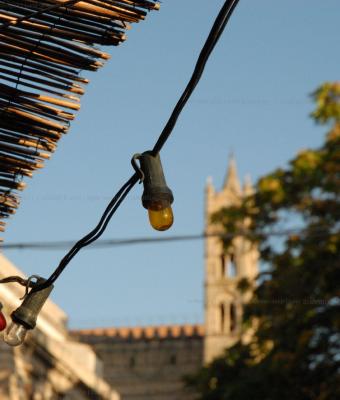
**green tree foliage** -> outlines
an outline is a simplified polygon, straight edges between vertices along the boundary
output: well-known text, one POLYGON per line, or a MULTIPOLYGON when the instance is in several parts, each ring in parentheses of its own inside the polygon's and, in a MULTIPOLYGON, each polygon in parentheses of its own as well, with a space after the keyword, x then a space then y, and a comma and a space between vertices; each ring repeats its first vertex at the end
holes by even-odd
MULTIPOLYGON (((240 342, 226 351, 223 357, 217 359, 194 376, 187 378, 188 383, 200 394, 198 398, 204 400, 340 400, 340 200, 340 83, 326 83, 313 94, 316 104, 316 109, 312 116, 317 123, 326 125, 329 130, 324 145, 316 150, 303 150, 290 162, 287 168, 278 170, 260 179, 257 185, 255 194, 245 199, 241 206, 223 209, 213 217, 214 221, 223 225, 228 233, 246 229, 249 239, 258 245, 262 262, 268 267, 260 276, 259 283, 250 302, 245 308, 245 327, 254 326, 254 334, 248 343, 240 342), (286 230, 290 233, 280 239, 271 233, 286 230), (292 232, 292 226, 299 227, 292 232)), ((251 286, 242 281, 243 291, 251 286)), ((231 245, 230 241, 224 241, 225 249, 231 245)))

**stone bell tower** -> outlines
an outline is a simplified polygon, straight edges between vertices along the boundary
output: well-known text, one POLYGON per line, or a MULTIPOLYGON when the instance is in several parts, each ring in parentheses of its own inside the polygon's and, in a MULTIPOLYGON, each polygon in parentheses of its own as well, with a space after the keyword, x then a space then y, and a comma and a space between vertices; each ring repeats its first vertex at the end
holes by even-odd
MULTIPOLYGON (((204 362, 208 363, 214 358, 223 354, 224 349, 231 346, 241 337, 242 305, 247 300, 240 292, 237 287, 238 281, 242 278, 254 280, 258 272, 257 262, 258 258, 257 249, 248 241, 241 237, 236 237, 233 241, 230 249, 226 255, 219 237, 207 237, 205 244, 205 328, 204 351, 204 362)), ((206 190, 205 221, 207 234, 220 233, 222 228, 211 223, 211 216, 222 208, 240 204, 243 197, 252 193, 253 189, 249 178, 245 183, 242 189, 238 178, 235 160, 231 156, 223 187, 220 192, 216 192, 211 180, 207 181, 206 190)))

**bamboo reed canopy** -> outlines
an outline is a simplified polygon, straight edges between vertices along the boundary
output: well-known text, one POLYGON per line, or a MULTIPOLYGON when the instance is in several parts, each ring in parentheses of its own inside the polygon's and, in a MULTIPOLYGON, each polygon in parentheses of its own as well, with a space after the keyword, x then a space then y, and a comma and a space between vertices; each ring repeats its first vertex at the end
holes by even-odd
POLYGON ((130 28, 130 24, 144 20, 148 10, 159 10, 159 4, 154 0, 88 0, 82 1, 48 0, 12 1, 0 1, 0 230, 3 231, 5 226, 4 219, 14 213, 19 205, 18 191, 25 189, 24 177, 31 177, 34 171, 43 167, 45 162, 56 149, 58 141, 68 130, 75 113, 80 107, 80 98, 89 80, 80 75, 81 70, 97 71, 110 58, 109 54, 101 50, 98 45, 118 45, 126 39, 125 31, 130 28))

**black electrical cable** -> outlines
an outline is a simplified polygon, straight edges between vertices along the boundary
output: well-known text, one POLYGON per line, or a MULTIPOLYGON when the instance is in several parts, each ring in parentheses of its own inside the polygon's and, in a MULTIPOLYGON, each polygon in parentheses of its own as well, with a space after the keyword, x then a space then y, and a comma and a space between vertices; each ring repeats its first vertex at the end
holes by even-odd
MULTIPOLYGON (((156 155, 160 151, 168 139, 174 128, 181 112, 192 94, 202 75, 206 64, 210 55, 213 50, 238 3, 240 0, 226 0, 215 20, 207 39, 200 53, 191 78, 182 95, 176 105, 168 121, 158 139, 152 151, 156 155)), ((116 194, 107 207, 98 224, 91 232, 77 242, 63 258, 56 269, 44 283, 39 285, 35 284, 32 290, 36 291, 41 290, 54 283, 72 259, 83 247, 87 246, 99 238, 105 230, 109 222, 116 211, 127 195, 140 178, 135 172, 116 194)), ((44 12, 44 9, 39 12, 33 13, 29 16, 18 19, 17 23, 44 12)), ((64 2, 62 6, 70 5, 78 1, 64 2)), ((59 7, 52 6, 45 11, 59 7)), ((4 27, 3 24, 0 29, 4 27)))
MULTIPOLYGON (((187 241, 200 240, 212 237, 216 237, 222 239, 233 239, 239 237, 255 238, 258 234, 256 232, 246 231, 238 231, 230 234, 220 233, 209 233, 187 234, 162 237, 138 237, 115 239, 106 239, 95 241, 97 242, 90 247, 92 249, 99 249, 111 247, 137 245, 142 244, 175 242, 180 241, 187 241)), ((67 249, 74 245, 74 241, 53 241, 49 242, 26 242, 1 244, 1 249, 8 251, 13 250, 54 250, 67 249)), ((291 235, 297 235, 304 240, 307 233, 302 231, 300 227, 283 230, 275 230, 264 233, 264 236, 269 237, 283 237, 291 235)), ((340 235, 340 231, 333 231, 327 232, 322 228, 318 229, 313 229, 313 232, 308 232, 308 238, 327 238, 334 235, 340 235)))
POLYGON ((98 238, 99 238, 106 228, 111 218, 122 202, 138 180, 138 175, 134 174, 121 188, 110 202, 96 227, 88 234, 78 241, 64 257, 60 262, 58 266, 48 279, 43 284, 37 284, 34 282, 29 282, 19 277, 9 277, 0 280, 0 283, 17 282, 24 286, 28 285, 35 291, 41 290, 53 284, 76 254, 84 247, 90 244, 98 238))
POLYGON ((88 234, 77 242, 72 248, 64 257, 61 261, 56 269, 51 275, 43 284, 34 286, 34 290, 41 290, 53 284, 63 271, 72 259, 83 247, 87 246, 99 238, 105 230, 111 218, 122 202, 138 180, 137 174, 134 174, 122 187, 113 198, 110 203, 107 207, 97 226, 88 234))
MULTIPOLYGON (((227 0, 220 11, 214 23, 209 35, 201 52, 195 67, 194 72, 185 90, 178 102, 167 124, 156 143, 152 151, 155 155, 160 151, 170 135, 182 110, 196 87, 203 73, 207 61, 222 33, 227 23, 239 0, 227 0)), ((126 196, 138 180, 138 175, 135 173, 120 190, 108 206, 96 228, 74 245, 74 246, 61 261, 58 267, 43 285, 39 285, 36 289, 40 290, 54 283, 74 256, 79 252, 81 248, 90 244, 99 238, 105 230, 112 217, 126 196)))
MULTIPOLYGON (((181 235, 166 237, 143 237, 124 239, 111 239, 99 241, 91 248, 119 246, 170 242, 200 240, 215 237, 225 240, 233 239, 237 237, 258 238, 258 233, 247 231, 239 231, 232 233, 208 233, 181 235)), ((297 227, 284 230, 275 230, 265 233, 264 236, 269 237, 281 237, 291 235, 298 235, 302 240, 306 240, 306 235, 310 237, 323 239, 331 236, 340 234, 339 231, 325 232, 324 228, 316 228, 311 232, 301 232, 301 227, 297 227)), ((65 242, 52 242, 48 243, 16 243, 3 245, 2 248, 11 249, 34 249, 53 250, 68 247, 73 243, 65 242)), ((12 276, 0 279, 0 284, 11 283, 18 283, 26 288, 25 298, 29 288, 31 288, 37 291, 49 285, 47 282, 38 287, 33 278, 39 278, 37 275, 33 275, 27 279, 17 276, 12 276)), ((54 273, 53 282, 59 276, 62 271, 59 267, 54 273)), ((73 258, 81 247, 70 257, 73 258)), ((134 186, 132 185, 125 190, 129 190, 134 186)), ((115 209, 120 205, 117 202, 115 209)), ((122 196, 119 202, 123 201, 122 196)), ((97 239, 93 238, 92 242, 97 239)), ((103 225, 102 229, 105 229, 103 225)))
POLYGON ((17 276, 11 276, 9 277, 8 277, 1 279, 0 283, 10 283, 14 282, 18 283, 23 286, 26 286, 27 282, 27 280, 21 277, 17 276))
POLYGON ((169 119, 155 145, 152 151, 153 154, 158 154, 171 134, 175 126, 181 112, 197 85, 204 71, 205 67, 210 55, 218 41, 223 31, 239 1, 239 0, 230 0, 225 2, 218 15, 215 21, 207 39, 200 53, 192 76, 188 84, 175 107, 169 119))

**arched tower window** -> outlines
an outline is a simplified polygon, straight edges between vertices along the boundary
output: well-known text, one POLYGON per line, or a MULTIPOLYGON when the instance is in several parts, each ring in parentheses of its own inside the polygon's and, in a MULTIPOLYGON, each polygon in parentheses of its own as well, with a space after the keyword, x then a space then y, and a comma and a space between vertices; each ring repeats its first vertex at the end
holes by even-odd
POLYGON ((226 255, 224 254, 223 253, 220 257, 220 276, 221 278, 226 277, 232 278, 236 277, 237 273, 237 269, 235 259, 234 253, 230 253, 226 255))
POLYGON ((220 317, 220 332, 223 333, 225 332, 225 319, 226 315, 225 310, 225 305, 222 303, 221 302, 219 311, 220 317))
POLYGON ((237 273, 237 268, 236 266, 234 253, 230 253, 228 256, 228 270, 227 272, 229 277, 236 277, 237 273))
POLYGON ((237 318, 236 307, 234 303, 231 303, 230 306, 229 310, 230 324, 230 332, 234 332, 236 330, 237 326, 237 318))

